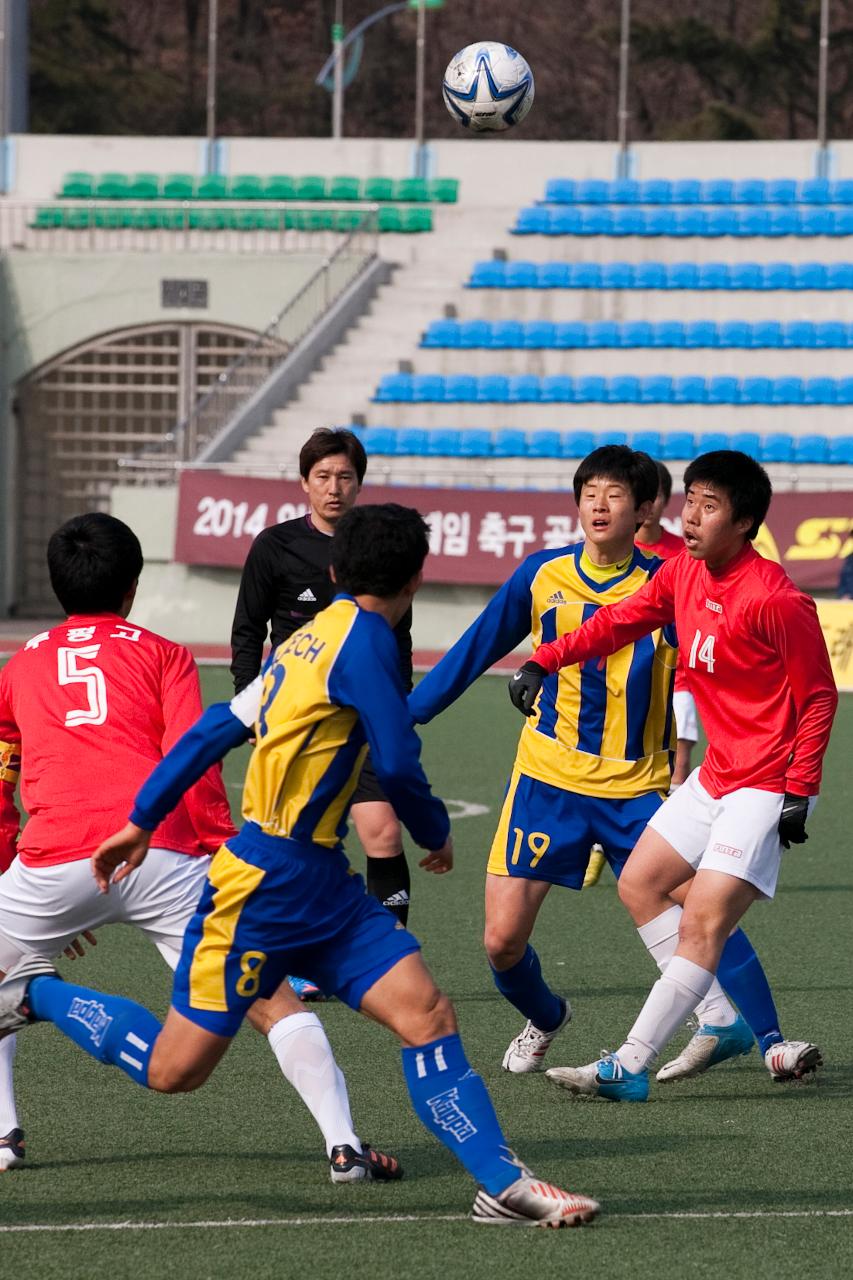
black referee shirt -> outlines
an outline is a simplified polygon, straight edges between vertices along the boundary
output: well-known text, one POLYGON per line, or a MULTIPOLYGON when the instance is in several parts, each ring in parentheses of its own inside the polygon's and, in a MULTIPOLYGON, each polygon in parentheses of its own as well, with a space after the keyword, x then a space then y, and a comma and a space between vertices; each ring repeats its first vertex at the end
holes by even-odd
MULTIPOLYGON (((316 529, 307 515, 265 529, 253 542, 243 569, 231 634, 232 659, 231 668, 236 693, 247 686, 258 674, 262 666, 263 648, 269 634, 273 648, 330 604, 335 593, 329 570, 331 537, 316 529)), ((406 689, 412 688, 412 612, 410 608, 395 629, 400 658, 400 671, 406 689)))

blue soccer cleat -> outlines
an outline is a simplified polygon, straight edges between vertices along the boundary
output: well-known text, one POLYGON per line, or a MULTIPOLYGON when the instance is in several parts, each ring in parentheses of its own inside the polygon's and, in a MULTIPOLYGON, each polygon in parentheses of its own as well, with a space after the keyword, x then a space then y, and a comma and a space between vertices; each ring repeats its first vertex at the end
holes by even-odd
POLYGON ((308 979, 288 975, 287 981, 294 992, 302 1002, 324 1002, 326 997, 317 984, 308 979))
POLYGON ((647 1071, 631 1072, 624 1068, 616 1053, 610 1053, 593 1063, 577 1068, 565 1067, 546 1070, 546 1076, 556 1085, 580 1096, 598 1097, 614 1101, 642 1102, 647 1100, 649 1088, 647 1071))
POLYGON ((750 1052, 754 1043, 753 1034, 744 1019, 739 1014, 736 1021, 728 1026, 701 1025, 679 1056, 662 1066, 655 1078, 660 1082, 669 1082, 693 1077, 724 1061, 750 1052))

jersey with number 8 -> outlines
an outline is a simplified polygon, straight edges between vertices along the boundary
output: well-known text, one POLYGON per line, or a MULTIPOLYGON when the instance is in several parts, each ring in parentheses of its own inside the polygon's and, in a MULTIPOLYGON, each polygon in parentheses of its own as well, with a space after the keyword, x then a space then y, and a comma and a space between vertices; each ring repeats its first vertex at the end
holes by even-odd
POLYGON ((749 542, 720 572, 711 572, 704 563, 684 554, 665 562, 649 583, 625 601, 600 609, 583 627, 537 649, 533 658, 549 671, 599 655, 612 653, 650 631, 674 620, 684 654, 687 685, 695 700, 710 743, 699 777, 704 787, 715 799, 745 786, 778 793, 816 794, 838 696, 814 601, 795 587, 779 564, 763 559, 749 542))

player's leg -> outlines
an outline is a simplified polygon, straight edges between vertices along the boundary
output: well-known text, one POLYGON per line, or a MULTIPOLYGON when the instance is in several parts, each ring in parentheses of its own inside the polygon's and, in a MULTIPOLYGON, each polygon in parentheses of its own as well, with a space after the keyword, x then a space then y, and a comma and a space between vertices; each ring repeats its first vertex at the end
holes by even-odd
POLYGON ((398 818, 381 788, 368 752, 352 801, 351 816, 366 854, 366 881, 368 892, 386 906, 405 927, 408 921, 411 887, 410 872, 403 846, 402 830, 398 818))

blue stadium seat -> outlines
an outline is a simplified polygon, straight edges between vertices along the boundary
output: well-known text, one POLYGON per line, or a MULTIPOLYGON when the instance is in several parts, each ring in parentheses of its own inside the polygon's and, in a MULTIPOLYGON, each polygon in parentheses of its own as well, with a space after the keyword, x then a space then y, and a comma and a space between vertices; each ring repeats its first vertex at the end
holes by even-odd
POLYGON ((829 446, 829 462, 841 465, 853 465, 853 436, 830 437, 829 446))
POLYGON ((491 341, 491 323, 484 319, 477 318, 459 322, 458 339, 458 347, 464 349, 476 349, 487 348, 491 341))
POLYGON ((697 282, 694 287, 707 290, 721 290, 730 288, 730 281, 728 264, 720 262, 697 263, 697 282))
POLYGON ((769 262, 763 265, 764 288, 770 290, 789 290, 793 287, 794 275, 794 269, 792 264, 787 262, 769 262))
POLYGON ((670 234, 675 237, 700 237, 714 232, 708 232, 709 218, 703 208, 687 206, 685 207, 675 207, 672 211, 672 221, 670 234))
POLYGON ((442 456, 455 457, 460 456, 462 432, 458 430, 445 428, 438 428, 428 431, 427 456, 442 456))
POLYGON ((577 321, 559 322, 553 326, 554 330, 553 339, 550 345, 558 349, 571 349, 584 348, 589 345, 589 328, 585 323, 577 321))
POLYGON ((853 180, 849 179, 842 179, 832 183, 831 194, 831 202, 839 204, 849 204, 853 203, 853 180))
POLYGON ((613 287, 604 285, 602 277, 602 265, 596 262, 577 262, 569 265, 571 274, 571 288, 596 289, 603 287, 613 287))
POLYGON ((580 225, 575 233, 584 236, 606 236, 611 234, 612 222, 612 212, 609 207, 602 205, 590 205, 580 207, 580 225))
POLYGON ((588 345, 592 348, 614 348, 620 345, 619 325, 612 321, 598 321, 588 324, 588 345))
POLYGON ((687 327, 681 321, 661 321, 653 324, 653 337, 652 346, 659 348, 681 348, 687 346, 687 327))
POLYGON ((757 348, 781 348, 784 343, 784 330, 782 324, 776 321, 760 321, 752 324, 752 347, 757 348))
POLYGON ((415 374, 411 376, 412 388, 412 399, 415 403, 426 402, 440 402, 444 400, 444 377, 437 374, 415 374))
POLYGON ((834 379, 827 377, 818 377, 805 380, 804 395, 803 400, 805 404, 828 405, 834 404, 836 389, 834 379))
POLYGON ((475 263, 466 287, 473 288, 504 288, 506 262, 487 260, 475 263))
POLYGON ((766 197, 770 204, 789 205, 797 202, 797 184, 794 180, 786 179, 769 180, 767 184, 766 197))
POLYGON ((694 179, 682 179, 672 182, 672 202, 676 204, 702 204, 702 184, 694 179))
POLYGON ((553 347, 555 343, 556 326, 554 322, 541 320, 528 321, 524 328, 524 349, 545 349, 553 347))
POLYGON ((737 209, 737 225, 734 234, 743 238, 760 238, 767 235, 770 219, 770 211, 764 206, 744 204, 737 209))
POLYGON ((684 460, 691 459, 696 455, 695 440, 692 432, 674 431, 662 436, 659 456, 663 460, 684 460))
POLYGON ((831 188, 828 180, 820 178, 806 180, 800 183, 798 197, 799 203, 818 204, 825 204, 830 202, 831 188))
POLYGON ((609 201, 615 204, 635 204, 639 202, 641 186, 639 182, 629 179, 617 179, 610 183, 609 201))
POLYGON ((805 262, 794 264, 794 278, 792 287, 799 290, 825 290, 828 286, 827 268, 824 264, 815 262, 805 262))
POLYGON ((381 376, 379 385, 373 398, 374 402, 411 402, 413 398, 412 375, 401 373, 392 373, 381 376))
POLYGON ((848 236, 853 235, 853 205, 841 207, 836 209, 834 213, 834 228, 832 233, 836 236, 848 236))
POLYGON ((576 202, 583 204, 605 204, 609 198, 609 183, 603 180, 591 179, 586 179, 576 182, 576 202))
POLYGON ((440 319, 431 322, 424 334, 421 341, 421 347, 455 348, 459 346, 459 321, 452 319, 440 319))
POLYGON ((570 204, 575 202, 576 196, 576 182, 572 179, 551 179, 546 182, 545 195, 545 202, 552 203, 570 204))
POLYGON ((641 182, 640 187, 640 198, 643 204, 658 205, 669 205, 672 201, 672 184, 669 180, 657 179, 652 179, 641 182))
POLYGON ((644 403, 663 404, 672 402, 674 398, 674 386, 672 377, 664 375, 653 375, 644 377, 640 381, 640 401, 644 403))
POLYGON ((559 431, 553 430, 537 430, 529 433, 527 437, 527 456, 533 458, 556 458, 561 457, 562 443, 559 431))
POLYGON ((609 234, 620 237, 629 236, 642 236, 646 234, 647 219, 645 210, 639 207, 630 205, 624 206, 618 205, 611 209, 611 221, 609 234))
POLYGON ((693 321, 684 326, 684 346, 691 348, 714 348, 721 345, 720 334, 720 326, 711 321, 693 321))
POLYGON ((518 320, 494 320, 491 325, 491 332, 489 346, 493 349, 517 349, 524 346, 524 326, 518 320))
POLYGON ((798 463, 811 464, 826 464, 830 459, 829 442, 825 436, 811 434, 794 438, 794 461, 798 463))
POLYGON ((736 236, 740 234, 740 216, 739 211, 734 205, 708 206, 705 211, 705 234, 713 239, 726 236, 736 236))
POLYGON ((730 376, 712 376, 707 383, 707 393, 708 403, 731 404, 739 404, 740 394, 740 387, 737 379, 730 376))
POLYGON ((645 321, 628 321, 622 323, 620 327, 620 346, 624 348, 646 348, 654 345, 654 330, 652 325, 645 321))
POLYGON ((763 439, 761 445, 760 462, 786 463, 793 461, 793 438, 790 434, 778 433, 771 433, 763 439))
POLYGON ((575 430, 567 432, 562 438, 561 447, 561 455, 566 458, 583 458, 596 447, 596 441, 592 432, 575 430))
POLYGON ((447 403, 470 403, 476 400, 477 394, 477 379, 471 374, 449 374, 444 377, 443 401, 447 403))
POLYGON ((760 435, 754 432, 743 432, 733 434, 730 438, 730 448, 744 453, 753 458, 758 459, 760 455, 761 447, 760 435))
POLYGON ((535 288, 537 284, 537 271, 534 263, 523 261, 525 262, 510 262, 506 263, 505 288, 535 288))
POLYGON ((392 456, 398 453, 397 431, 392 428, 375 426, 363 428, 359 434, 362 444, 370 456, 374 454, 392 456))
POLYGON ((594 403, 607 401, 607 385, 604 377, 596 375, 579 376, 574 381, 574 401, 594 403))
POLYGON ((730 438, 726 433, 720 432, 705 432, 698 435, 696 442, 697 454, 713 452, 720 450, 725 450, 730 448, 730 438))
POLYGON ((772 403, 779 405, 793 405, 802 404, 804 399, 804 387, 803 380, 798 377, 787 376, 774 379, 772 391, 772 403))
POLYGON ((732 204, 734 189, 734 183, 728 179, 714 179, 702 182, 702 204, 732 204))
POLYGON ((567 375, 552 375, 541 378, 541 381, 537 380, 538 398, 544 403, 570 403, 575 399, 573 379, 567 375))
POLYGON ((662 447, 662 438, 660 432, 648 431, 640 431, 634 433, 631 440, 631 446, 634 450, 645 452, 654 458, 659 458, 662 447))
POLYGON ((595 443, 597 447, 614 444, 623 445, 627 444, 628 440, 628 433, 622 430, 606 429, 599 432, 595 443))
POLYGON ((741 380, 739 402, 743 404, 773 404, 773 380, 766 377, 748 377, 741 380))
POLYGON ((690 375, 675 379, 673 400, 677 403, 705 403, 708 397, 708 393, 706 381, 703 377, 696 375, 690 375))
POLYGON ((835 290, 853 290, 853 263, 843 262, 834 262, 826 265, 826 287, 835 290))
POLYGON ((757 290, 763 288, 763 274, 761 264, 754 262, 737 262, 730 265, 730 288, 740 290, 757 290))
POLYGON ((608 379, 606 399, 610 403, 639 403, 641 392, 641 378, 631 375, 618 375, 608 379))
POLYGON ((667 236, 671 235, 673 209, 669 206, 660 206, 650 205, 645 208, 645 226, 644 235, 648 237, 667 236))
POLYGON ((614 261, 607 263, 601 264, 601 287, 608 289, 621 289, 634 287, 634 265, 628 262, 614 261))
POLYGON ((688 290, 705 287, 699 283, 699 275, 698 264, 694 262, 672 262, 664 265, 666 283, 665 287, 669 289, 688 290))
POLYGON ((839 405, 849 405, 853 404, 853 377, 846 377, 835 380, 835 403, 839 405))
POLYGON ((766 234, 772 237, 783 237, 797 235, 800 228, 799 211, 789 206, 779 206, 769 208, 769 219, 766 234))
POLYGON ((667 287, 667 273, 665 265, 659 262, 646 261, 634 264, 633 279, 634 287, 640 289, 661 289, 667 287))
POLYGON ((508 377, 508 402, 513 403, 521 403, 538 402, 540 398, 540 380, 538 376, 530 374, 521 374, 508 377))
POLYGON ((852 345, 853 331, 849 325, 839 321, 829 321, 815 324, 816 346, 822 348, 844 349, 852 345))
POLYGON ((513 235, 545 234, 549 232, 552 220, 550 211, 540 206, 533 206, 519 209, 515 223, 511 230, 513 235))
POLYGON ((751 324, 741 321, 725 321, 718 326, 719 344, 721 348, 750 348, 753 344, 753 328, 751 324))
POLYGON ((537 287, 541 289, 560 288, 570 287, 571 283, 571 264, 564 262, 547 262, 536 265, 537 287))
POLYGON ((577 235, 581 233, 583 222, 583 210, 578 206, 558 207, 549 211, 546 229, 547 234, 558 235, 577 235))
POLYGON ((793 321, 785 324, 783 331, 783 346, 791 348, 813 348, 817 345, 816 326, 812 321, 793 321))
POLYGON ((488 457, 492 455, 493 447, 492 433, 488 429, 476 428, 468 428, 461 433, 461 440, 459 448, 459 456, 466 457, 488 457))
POLYGON ((405 427, 397 430, 396 456, 414 456, 421 457, 426 456, 428 444, 428 432, 422 428, 405 427))
POLYGON ((493 457, 523 457, 526 453, 527 445, 525 433, 519 429, 504 428, 495 432, 493 439, 493 457))
POLYGON ((733 203, 748 205, 757 205, 764 204, 767 200, 767 194, 766 183, 760 179, 746 179, 734 182, 733 203))
POLYGON ((508 380, 506 376, 497 374, 482 375, 477 380, 477 402, 484 403, 506 403, 508 399, 508 380))
POLYGON ((812 206, 805 205, 798 207, 797 216, 798 227, 797 234, 803 237, 828 236, 836 234, 836 221, 835 212, 832 207, 816 205, 812 206))

